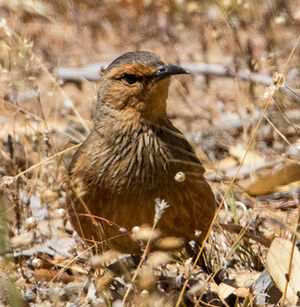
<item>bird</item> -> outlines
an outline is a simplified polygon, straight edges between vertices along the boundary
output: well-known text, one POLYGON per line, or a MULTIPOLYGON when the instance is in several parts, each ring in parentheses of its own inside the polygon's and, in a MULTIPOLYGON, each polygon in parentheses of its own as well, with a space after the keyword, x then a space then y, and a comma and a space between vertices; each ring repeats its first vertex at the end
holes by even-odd
POLYGON ((141 254, 141 245, 132 237, 132 228, 144 225, 153 225, 156 214, 157 204, 167 204, 157 222, 156 227, 160 232, 160 238, 178 237, 187 242, 191 241, 202 242, 209 230, 214 217, 216 207, 214 195, 210 186, 204 178, 205 169, 196 155, 192 146, 182 133, 173 125, 168 117, 166 107, 171 76, 190 73, 179 65, 170 65, 158 54, 147 51, 134 51, 125 53, 114 60, 103 72, 93 119, 93 126, 89 134, 77 150, 68 168, 67 203, 72 224, 77 233, 86 241, 92 244, 101 244, 127 254, 141 254))

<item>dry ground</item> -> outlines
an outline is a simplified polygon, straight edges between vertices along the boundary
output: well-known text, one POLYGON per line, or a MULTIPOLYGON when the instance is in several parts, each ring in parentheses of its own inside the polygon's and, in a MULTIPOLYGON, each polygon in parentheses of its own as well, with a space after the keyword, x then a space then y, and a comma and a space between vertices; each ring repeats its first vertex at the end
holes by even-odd
POLYGON ((0 301, 3 305, 60 306, 121 306, 124 298, 129 306, 198 306, 252 306, 256 304, 275 305, 283 292, 285 297, 280 304, 296 305, 299 286, 295 277, 300 269, 300 256, 295 251, 293 268, 288 271, 291 247, 298 241, 300 174, 300 110, 300 78, 300 5, 291 0, 217 0, 213 1, 171 0, 150 1, 142 0, 107 1, 83 0, 12 0, 0 2, 0 221, 1 283, 8 290, 0 292, 0 301), (110 251, 91 259, 91 252, 72 231, 66 212, 64 179, 67 166, 77 144, 83 140, 90 126, 99 82, 84 80, 62 80, 57 77, 57 69, 61 67, 81 67, 93 63, 108 63, 120 54, 134 50, 149 50, 161 54, 171 63, 209 63, 229 67, 232 77, 219 77, 211 72, 178 77, 173 81, 168 104, 168 112, 173 121, 193 143, 207 170, 207 176, 215 193, 219 208, 219 212, 203 252, 206 262, 205 271, 183 252, 172 253, 165 251, 150 254, 139 269, 137 279, 133 281, 135 266, 127 259, 121 268, 111 262, 120 256, 110 251), (273 85, 240 81, 240 71, 270 77, 276 73, 273 85), (274 281, 267 287, 261 287, 261 280, 266 281, 271 274, 274 281), (290 286, 285 290, 285 273, 289 273, 290 286), (22 292, 25 301, 17 295, 22 292))

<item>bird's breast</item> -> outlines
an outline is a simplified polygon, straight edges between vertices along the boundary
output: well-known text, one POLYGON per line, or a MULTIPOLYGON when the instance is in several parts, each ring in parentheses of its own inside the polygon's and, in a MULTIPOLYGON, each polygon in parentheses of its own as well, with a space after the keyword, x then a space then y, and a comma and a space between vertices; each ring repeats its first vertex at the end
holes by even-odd
POLYGON ((150 127, 137 127, 125 132, 121 131, 110 143, 106 145, 104 150, 98 154, 94 162, 94 166, 98 173, 97 178, 97 183, 101 186, 120 193, 128 190, 132 191, 141 189, 148 190, 154 189, 156 185, 161 184, 161 181, 167 180, 168 176, 171 176, 169 166, 170 153, 165 145, 156 133, 154 129, 150 127))

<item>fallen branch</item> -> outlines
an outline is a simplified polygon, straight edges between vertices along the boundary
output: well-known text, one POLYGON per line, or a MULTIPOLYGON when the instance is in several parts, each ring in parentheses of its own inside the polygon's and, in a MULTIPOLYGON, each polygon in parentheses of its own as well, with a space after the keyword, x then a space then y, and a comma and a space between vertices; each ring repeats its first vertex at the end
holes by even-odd
MULTIPOLYGON (((193 74, 200 74, 218 77, 236 78, 237 80, 244 81, 251 81, 255 83, 262 84, 266 86, 270 86, 274 83, 272 77, 267 76, 262 74, 250 73, 243 71, 236 73, 231 70, 228 66, 224 66, 215 64, 199 63, 188 63, 181 65, 189 70, 193 74)), ((108 66, 108 63, 94 63, 87 66, 80 68, 70 68, 62 67, 57 69, 56 72, 57 78, 66 82, 69 81, 82 81, 80 80, 96 81, 101 78, 99 72, 104 68, 108 66)), ((287 85, 282 89, 291 91, 287 85)))

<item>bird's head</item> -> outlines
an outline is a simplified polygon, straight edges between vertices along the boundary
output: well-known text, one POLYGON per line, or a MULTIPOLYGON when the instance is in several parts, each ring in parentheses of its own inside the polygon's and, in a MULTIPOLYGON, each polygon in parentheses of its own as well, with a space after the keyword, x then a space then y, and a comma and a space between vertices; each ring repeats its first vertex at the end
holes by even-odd
POLYGON ((171 76, 177 74, 188 74, 188 71, 179 66, 173 65, 168 65, 157 55, 150 52, 142 51, 129 52, 122 55, 116 59, 108 66, 104 72, 99 92, 99 100, 97 109, 100 113, 103 106, 117 110, 124 111, 128 114, 136 115, 147 120, 155 121, 161 117, 166 115, 166 101, 168 94, 168 90, 171 76))

